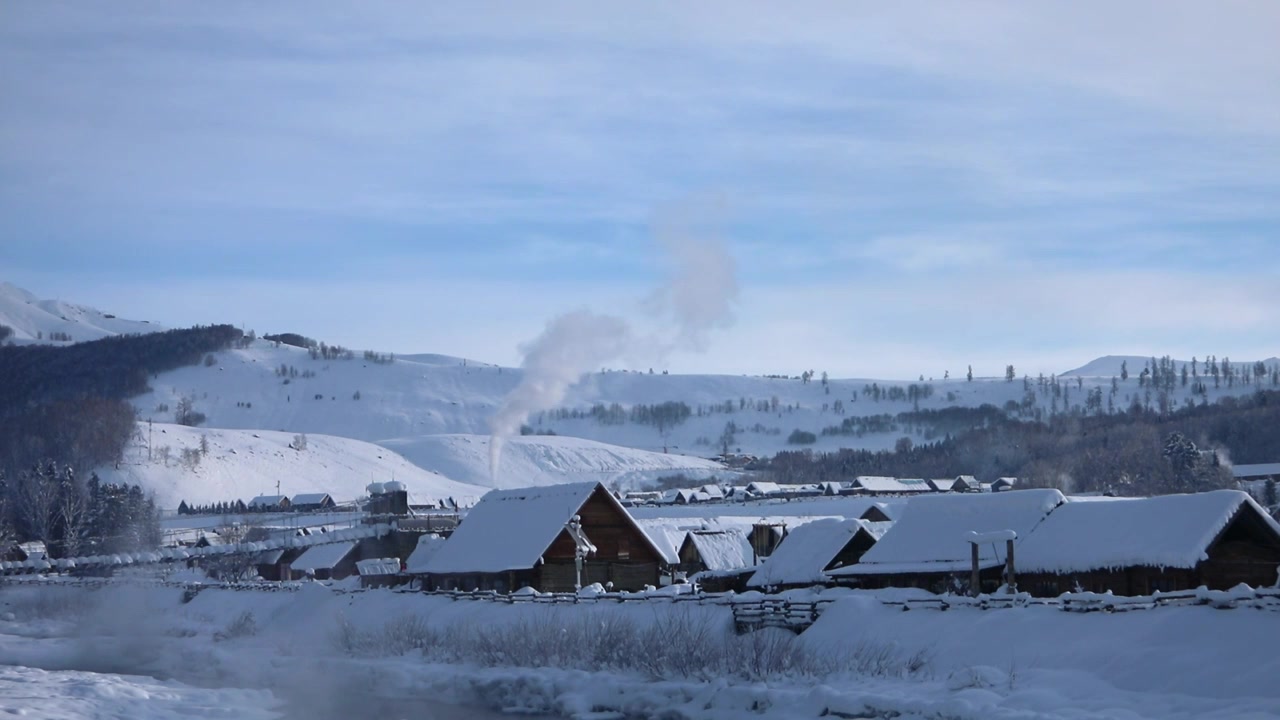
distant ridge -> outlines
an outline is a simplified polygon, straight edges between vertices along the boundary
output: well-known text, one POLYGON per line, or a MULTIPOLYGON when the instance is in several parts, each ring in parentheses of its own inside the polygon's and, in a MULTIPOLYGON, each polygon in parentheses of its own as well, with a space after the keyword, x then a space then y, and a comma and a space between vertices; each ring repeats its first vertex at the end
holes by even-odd
MULTIPOLYGON (((1096 359, 1078 368, 1061 373, 1060 376, 1103 377, 1120 376, 1122 363, 1127 362, 1130 375, 1137 375, 1145 365, 1150 364, 1151 356, 1117 355, 1108 355, 1096 359)), ((1240 361, 1232 360, 1231 365, 1236 368, 1243 368, 1254 364, 1256 360, 1240 361)), ((1272 357, 1262 361, 1269 367, 1280 364, 1280 358, 1272 357)), ((1174 359, 1173 362, 1179 367, 1183 364, 1190 366, 1190 360, 1174 359)), ((1197 361, 1203 365, 1204 358, 1197 357, 1197 361)))
POLYGON ((151 322, 122 319, 91 307, 54 300, 42 300, 30 292, 7 282, 0 282, 0 323, 13 329, 11 340, 20 344, 33 343, 57 343, 53 338, 69 337, 72 342, 94 340, 114 335, 157 332, 169 329, 151 322))

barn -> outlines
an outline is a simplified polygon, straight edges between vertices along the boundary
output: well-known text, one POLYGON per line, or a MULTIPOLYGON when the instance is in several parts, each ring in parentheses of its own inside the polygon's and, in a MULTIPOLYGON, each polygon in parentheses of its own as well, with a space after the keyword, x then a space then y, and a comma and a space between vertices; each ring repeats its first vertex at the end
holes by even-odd
POLYGON ((426 583, 433 589, 477 589, 510 592, 526 586, 544 592, 574 591, 576 584, 609 583, 617 590, 637 590, 658 584, 663 555, 617 500, 600 482, 592 482, 494 491, 487 493, 425 564, 426 583), (575 557, 580 550, 585 555, 579 579, 575 557), (580 522, 580 530, 569 526, 576 516, 580 522))
POLYGON ((1015 548, 1015 562, 1019 589, 1041 596, 1053 596, 1077 589, 1126 595, 1147 595, 1157 591, 1171 591, 1203 587, 1224 590, 1242 583, 1256 587, 1276 585, 1280 557, 1280 525, 1243 491, 1220 490, 1212 492, 1131 499, 1072 500, 1057 508, 1015 548))
POLYGON ((885 524, 868 522, 858 519, 839 520, 828 518, 807 523, 792 530, 772 554, 747 581, 747 588, 787 588, 814 585, 827 581, 826 571, 856 563, 877 541, 889 527, 885 524))
MULTIPOLYGON (((1057 507, 1067 500, 1058 490, 1035 489, 1015 492, 989 493, 951 493, 911 498, 902 511, 900 519, 853 565, 827 573, 841 583, 861 587, 917 587, 939 592, 966 589, 972 566, 970 535, 1012 530, 1018 538, 1025 538, 1057 507)), ((980 580, 984 591, 994 590, 1000 585, 1006 554, 1002 543, 979 545, 980 580)))

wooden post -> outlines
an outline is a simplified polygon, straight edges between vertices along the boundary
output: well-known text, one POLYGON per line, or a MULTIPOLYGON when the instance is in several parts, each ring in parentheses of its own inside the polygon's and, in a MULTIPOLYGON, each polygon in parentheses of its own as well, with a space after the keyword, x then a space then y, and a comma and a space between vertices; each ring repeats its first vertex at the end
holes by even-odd
POLYGON ((1014 539, 1007 539, 1007 546, 1006 573, 1006 581, 1011 593, 1016 593, 1017 589, 1015 574, 1014 543, 1014 539))
POLYGON ((977 542, 971 542, 971 560, 972 564, 971 573, 971 595, 975 597, 980 594, 980 578, 979 555, 979 547, 977 542))

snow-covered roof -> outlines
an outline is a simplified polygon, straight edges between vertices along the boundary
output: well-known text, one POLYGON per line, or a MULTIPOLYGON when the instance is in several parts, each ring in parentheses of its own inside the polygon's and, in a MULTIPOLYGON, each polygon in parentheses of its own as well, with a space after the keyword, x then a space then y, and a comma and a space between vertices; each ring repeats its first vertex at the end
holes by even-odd
MULTIPOLYGON (((493 491, 487 494, 470 510, 457 529, 427 563, 424 571, 430 573, 483 573, 532 568, 564 529, 566 524, 598 488, 619 513, 629 517, 625 509, 598 481, 493 491)), ((650 542, 654 554, 661 556, 662 552, 650 542)))
POLYGON ((860 532, 867 532, 873 539, 877 536, 867 527, 869 523, 860 519, 824 519, 808 523, 792 530, 747 582, 747 587, 760 587, 772 585, 785 585, 822 582, 825 578, 825 570, 843 548, 860 532))
POLYGON ((249 507, 269 507, 281 505, 288 500, 287 496, 281 495, 262 495, 254 498, 248 503, 249 507))
POLYGON ((857 476, 852 486, 871 492, 914 493, 923 492, 931 492, 935 489, 924 479, 902 479, 884 476, 857 476))
POLYGON ((1055 510, 1028 536, 1016 545, 1016 569, 1021 572, 1064 573, 1137 566, 1191 569, 1206 558, 1209 546, 1238 512, 1247 507, 1256 510, 1280 540, 1280 526, 1243 491, 1219 490, 1205 493, 1098 502, 1080 502, 1071 500, 1055 510))
POLYGON ((304 493, 295 495, 291 500, 291 504, 296 505, 318 505, 323 503, 326 498, 330 498, 329 493, 304 493))
POLYGON ((689 531, 687 539, 696 549, 706 569, 714 571, 735 569, 749 567, 753 562, 753 554, 751 545, 745 533, 737 529, 725 529, 710 531, 689 531))
POLYGON ((637 524, 659 551, 665 562, 669 564, 675 564, 679 562, 678 551, 689 531, 690 524, 701 528, 701 521, 690 519, 653 518, 655 519, 636 519, 637 524))
POLYGON ((1275 463, 1249 464, 1243 464, 1233 465, 1231 468, 1232 475, 1237 478, 1243 478, 1273 476, 1280 476, 1280 462, 1275 463))
POLYGON ((290 564, 292 569, 296 571, 317 570, 331 570, 350 553, 355 549, 357 542, 337 542, 311 546, 290 564))
POLYGON ((748 483, 745 489, 746 492, 759 495, 769 495, 781 493, 781 488, 776 482, 760 481, 748 483))
MULTIPOLYGON (((967 570, 971 564, 969 534, 1011 530, 1024 539, 1056 507, 1066 501, 1060 491, 1049 489, 1035 489, 988 494, 951 494, 914 497, 908 502, 899 519, 857 564, 844 569, 832 571, 831 575, 849 575, 909 572, 953 572, 967 570)), ((993 567, 1005 562, 1005 548, 1001 544, 979 546, 982 567, 993 567)))
POLYGON ((393 557, 388 558, 376 558, 357 561, 356 565, 358 574, 362 576, 391 575, 397 575, 400 571, 400 559, 393 557))
POLYGON ((26 556, 28 560, 38 560, 47 559, 48 555, 47 547, 43 541, 35 540, 19 543, 18 546, 26 556))
POLYGON ((706 494, 709 498, 716 499, 724 499, 724 491, 720 486, 713 484, 706 484, 701 487, 700 491, 706 494))
POLYGON ((406 560, 406 573, 424 573, 428 561, 443 545, 446 541, 445 537, 435 534, 424 534, 418 538, 416 547, 406 560))

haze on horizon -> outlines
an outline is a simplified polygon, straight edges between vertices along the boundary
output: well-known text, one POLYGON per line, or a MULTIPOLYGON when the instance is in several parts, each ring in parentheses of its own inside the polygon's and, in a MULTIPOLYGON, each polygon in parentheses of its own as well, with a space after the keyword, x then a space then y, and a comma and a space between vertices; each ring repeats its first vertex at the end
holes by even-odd
POLYGON ((603 8, 583 3, 416 8, 395 3, 163 6, 127 1, 108 6, 31 4, 0 7, 0 279, 34 292, 172 326, 224 322, 398 353, 437 352, 511 365, 556 314, 583 308, 639 317, 664 271, 655 239, 666 226, 722 238, 738 264, 736 323, 712 334, 705 352, 671 355, 672 372, 790 373, 812 368, 842 377, 961 377, 969 364, 979 374, 1061 372, 1108 353, 1263 359, 1277 354, 1274 312, 1280 301, 1280 63, 1280 8, 1268 3, 806 3, 790 7, 722 2, 603 8))

